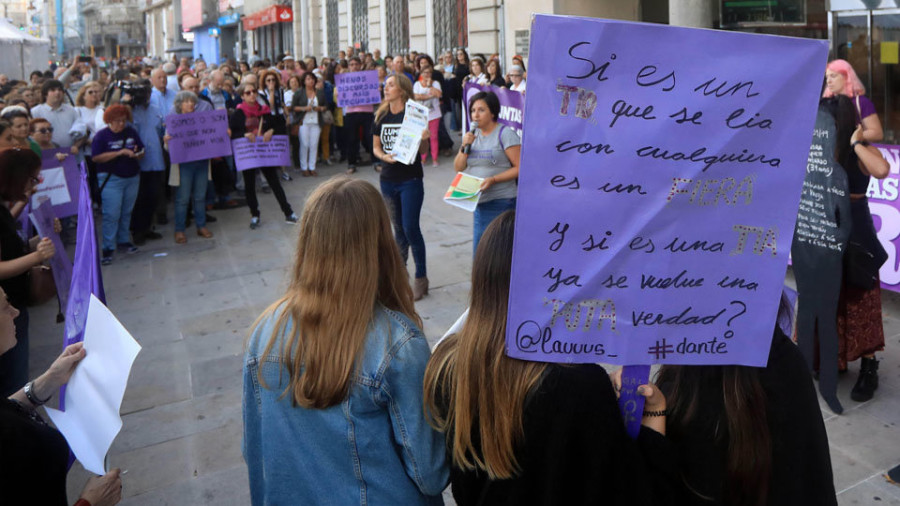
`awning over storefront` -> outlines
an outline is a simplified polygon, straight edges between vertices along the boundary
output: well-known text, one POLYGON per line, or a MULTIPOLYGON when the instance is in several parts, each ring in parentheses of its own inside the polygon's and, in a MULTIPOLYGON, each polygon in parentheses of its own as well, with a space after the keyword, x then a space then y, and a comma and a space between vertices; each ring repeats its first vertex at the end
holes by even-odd
POLYGON ((260 27, 277 23, 292 22, 293 18, 292 10, 290 7, 274 5, 252 14, 247 15, 243 19, 243 24, 244 30, 254 30, 260 27))

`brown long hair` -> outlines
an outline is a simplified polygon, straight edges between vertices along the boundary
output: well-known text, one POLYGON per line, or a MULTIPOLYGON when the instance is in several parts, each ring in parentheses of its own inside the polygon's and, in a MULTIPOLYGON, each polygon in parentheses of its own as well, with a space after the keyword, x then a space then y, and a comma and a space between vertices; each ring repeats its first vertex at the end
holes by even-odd
POLYGON ((293 404, 308 408, 326 408, 338 404, 346 398, 356 363, 378 304, 403 314, 421 326, 421 320, 415 310, 407 273, 392 235, 389 216, 380 192, 367 181, 338 177, 324 183, 313 192, 304 207, 294 264, 287 293, 263 312, 252 328, 257 328, 263 320, 277 314, 276 324, 262 354, 263 361, 271 353, 278 337, 290 331, 281 344, 282 366, 291 377, 283 395, 291 395, 293 404))
MULTIPOLYGON (((740 366, 675 366, 665 365, 660 370, 657 383, 673 385, 671 391, 667 396, 668 410, 667 431, 670 436, 677 439, 692 430, 691 425, 700 422, 698 412, 703 401, 696 393, 712 385, 721 385, 724 410, 717 421, 721 430, 718 437, 725 438, 728 443, 724 504, 731 506, 764 506, 767 500, 772 464, 771 437, 768 424, 767 399, 759 378, 759 368, 740 366)), ((686 483, 689 489, 697 491, 690 483, 686 483)))
MULTIPOLYGON (((395 80, 395 84, 399 87, 403 95, 404 95, 402 101, 405 108, 405 103, 414 96, 413 86, 409 78, 403 74, 394 74, 385 78, 385 83, 392 78, 395 80)), ((375 113, 375 122, 379 122, 389 111, 390 106, 390 102, 385 100, 380 104, 375 113)))
POLYGON ((478 246, 472 268, 472 285, 468 318, 460 333, 449 337, 436 348, 426 368, 424 386, 425 409, 433 426, 444 433, 452 449, 451 456, 454 466, 468 470, 477 469, 487 473, 492 480, 514 477, 520 471, 514 449, 524 436, 523 418, 526 396, 538 386, 548 364, 541 362, 531 362, 510 358, 505 355, 505 340, 515 212, 507 211, 490 224, 478 246))

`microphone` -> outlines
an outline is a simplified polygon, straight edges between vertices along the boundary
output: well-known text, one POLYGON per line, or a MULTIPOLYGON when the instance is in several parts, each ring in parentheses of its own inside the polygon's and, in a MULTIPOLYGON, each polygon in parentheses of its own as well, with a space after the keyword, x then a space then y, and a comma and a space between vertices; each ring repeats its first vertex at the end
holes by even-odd
MULTIPOLYGON (((471 149, 471 144, 467 144, 462 147, 462 152, 467 155, 470 153, 471 149)), ((478 127, 477 123, 473 121, 470 127, 470 133, 474 134, 478 127)))

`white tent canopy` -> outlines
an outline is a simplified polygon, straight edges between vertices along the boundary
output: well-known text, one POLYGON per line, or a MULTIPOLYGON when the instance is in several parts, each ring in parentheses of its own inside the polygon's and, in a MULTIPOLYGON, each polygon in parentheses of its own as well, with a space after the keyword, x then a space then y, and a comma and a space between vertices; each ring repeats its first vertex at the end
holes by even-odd
POLYGON ((27 80, 29 74, 35 70, 44 70, 48 67, 50 42, 46 39, 39 39, 19 30, 5 19, 0 19, 0 73, 6 74, 10 79, 16 79, 27 80))

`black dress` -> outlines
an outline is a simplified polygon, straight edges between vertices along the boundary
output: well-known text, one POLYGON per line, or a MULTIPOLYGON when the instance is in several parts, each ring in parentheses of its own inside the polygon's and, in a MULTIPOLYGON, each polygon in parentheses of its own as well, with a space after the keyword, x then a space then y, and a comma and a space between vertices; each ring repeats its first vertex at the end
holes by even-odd
MULTIPOLYGON (((761 370, 760 380, 767 399, 767 412, 772 450, 771 460, 772 464, 767 501, 767 506, 788 506, 805 505, 830 506, 837 505, 827 437, 816 392, 805 362, 798 348, 779 331, 772 342, 767 367, 761 370)), ((720 377, 719 381, 708 381, 698 393, 698 411, 690 425, 680 431, 684 436, 679 438, 670 427, 666 435, 675 445, 685 486, 681 494, 686 505, 706 506, 723 505, 726 492, 727 427, 720 377), (701 495, 712 499, 702 499, 701 495)), ((660 383, 659 388, 667 396, 671 393, 672 384, 660 383)))
POLYGON ((484 473, 451 467, 451 483, 453 495, 459 506, 488 505, 547 505, 663 505, 671 503, 674 476, 671 449, 661 434, 643 427, 637 441, 632 440, 627 434, 619 412, 612 385, 606 372, 600 366, 588 365, 569 366, 550 364, 538 388, 529 396, 524 413, 524 442, 515 450, 522 473, 512 479, 492 480, 484 473))
POLYGON ((65 506, 68 504, 66 494, 66 479, 69 451, 66 441, 58 431, 45 423, 35 412, 27 410, 13 401, 0 398, 0 500, 1 504, 18 505, 65 506))

